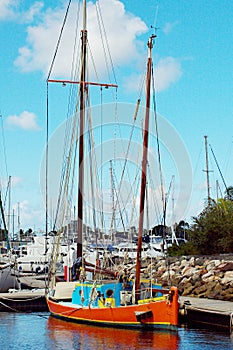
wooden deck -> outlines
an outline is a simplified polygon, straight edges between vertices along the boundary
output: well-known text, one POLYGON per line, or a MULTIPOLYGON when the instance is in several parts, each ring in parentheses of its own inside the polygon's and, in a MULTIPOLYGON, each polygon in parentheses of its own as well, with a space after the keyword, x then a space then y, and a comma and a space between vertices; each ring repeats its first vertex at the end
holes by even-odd
POLYGON ((220 330, 232 331, 233 327, 233 302, 222 301, 218 300, 200 298, 188 297, 180 297, 180 319, 189 325, 196 327, 203 327, 214 328, 220 330))

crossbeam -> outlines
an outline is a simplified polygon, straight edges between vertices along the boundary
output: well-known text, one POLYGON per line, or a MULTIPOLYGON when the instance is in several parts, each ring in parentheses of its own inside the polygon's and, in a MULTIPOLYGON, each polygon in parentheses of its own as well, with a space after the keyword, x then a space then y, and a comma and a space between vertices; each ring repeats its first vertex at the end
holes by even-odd
POLYGON ((81 84, 90 85, 99 86, 107 88, 112 87, 116 88, 119 86, 116 84, 98 83, 94 82, 86 82, 80 81, 64 80, 52 79, 48 79, 47 82, 50 83, 54 83, 71 84, 81 84))

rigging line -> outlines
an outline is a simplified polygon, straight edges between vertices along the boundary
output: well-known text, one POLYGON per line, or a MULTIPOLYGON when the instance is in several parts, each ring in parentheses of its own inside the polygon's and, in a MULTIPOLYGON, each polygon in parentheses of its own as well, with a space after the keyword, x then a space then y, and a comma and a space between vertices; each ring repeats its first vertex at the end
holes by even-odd
MULTIPOLYGON (((67 160, 66 150, 67 150, 68 141, 70 138, 69 134, 70 134, 69 130, 72 130, 70 124, 71 126, 71 118, 69 118, 72 104, 71 102, 74 97, 74 88, 70 86, 70 92, 68 105, 67 120, 65 130, 64 144, 63 155, 63 166, 61 174, 59 195, 57 203, 57 206, 55 218, 53 230, 55 230, 59 210, 60 206, 60 196, 61 194, 64 181, 65 171, 67 160)), ((62 30, 60 34, 59 40, 57 44, 56 51, 54 56, 53 63, 54 65, 55 58, 58 50, 58 46, 59 46, 62 34, 67 17, 71 1, 69 3, 63 23, 62 30)), ((73 52, 72 65, 71 76, 75 75, 76 74, 74 68, 76 45, 77 47, 77 31, 76 29, 75 40, 74 48, 73 52)), ((78 24, 77 26, 79 16, 80 8, 80 4, 78 7, 76 22, 76 28, 78 28, 78 24)), ((47 80, 47 82, 49 78, 52 70, 51 66, 49 75, 47 80)), ((72 140, 72 135, 71 138, 72 140)))
MULTIPOLYGON (((136 207, 136 202, 137 198, 136 194, 138 193, 139 189, 140 180, 140 176, 138 176, 139 174, 140 169, 138 167, 137 175, 136 173, 135 178, 134 183, 135 181, 135 184, 137 179, 137 183, 135 187, 135 192, 133 197, 133 201, 131 214, 130 223, 130 227, 132 226, 134 214, 135 212, 137 216, 136 207)), ((138 222, 138 215, 136 218, 138 222)))
POLYGON ((80 52, 80 50, 81 40, 79 40, 78 31, 79 33, 78 27, 80 12, 80 1, 78 1, 78 6, 76 20, 76 29, 75 33, 74 46, 72 59, 71 74, 71 81, 73 76, 73 80, 75 80, 77 76, 78 78, 78 73, 77 73, 80 66, 80 65, 76 64, 79 60, 80 57, 78 53, 80 52), (76 53, 76 58, 75 56, 76 53), (78 46, 78 50, 77 48, 78 46), (77 58, 78 56, 78 60, 77 58))
POLYGON ((223 198, 223 194, 219 184, 218 182, 218 188, 220 192, 221 198, 223 198))
POLYGON ((146 203, 146 229, 148 232, 149 228, 149 215, 148 200, 148 183, 146 183, 145 199, 146 203))
MULTIPOLYGON (((64 146, 63 161, 65 157, 65 150, 67 149, 66 145, 68 144, 69 136, 70 138, 71 123, 70 117, 74 115, 76 110, 71 107, 76 106, 76 101, 75 103, 72 101, 76 100, 77 92, 77 87, 73 86, 73 84, 70 84, 69 98, 67 112, 67 118, 68 122, 70 120, 66 125, 65 140, 64 146)), ((72 60, 71 73, 71 79, 75 80, 78 75, 78 73, 80 69, 80 61, 78 65, 76 62, 78 62, 77 57, 74 56, 76 55, 77 56, 79 51, 80 51, 80 40, 78 40, 78 28, 80 9, 80 2, 78 2, 78 7, 76 19, 76 27, 74 45, 72 60), (77 48, 78 45, 78 50, 77 48)))
MULTIPOLYGON (((67 120, 65 133, 65 137, 63 155, 63 168, 61 174, 60 184, 59 195, 57 203, 57 208, 55 217, 54 230, 56 225, 56 224, 58 216, 61 203, 62 187, 63 189, 65 176, 69 172, 69 168, 66 167, 70 167, 66 160, 71 160, 72 150, 72 146, 74 142, 75 138, 77 138, 77 133, 76 133, 78 122, 78 117, 79 113, 78 111, 79 105, 77 102, 75 110, 75 115, 73 119, 73 125, 72 122, 72 118, 68 118, 69 114, 68 112, 67 115, 67 120), (66 150, 68 145, 68 141, 70 138, 70 145, 68 149, 68 154, 67 156, 66 150), (71 129, 72 131, 71 136, 68 136, 69 130, 71 129)), ((71 93, 70 96, 69 107, 70 109, 71 103, 71 93)), ((80 95, 80 90, 78 91, 79 95, 80 95)))
POLYGON ((10 178, 11 178, 9 175, 8 179, 6 191, 4 201, 4 210, 6 206, 8 191, 10 194, 10 180, 11 182, 10 178))
POLYGON ((59 36, 58 41, 56 46, 54 55, 52 61, 49 71, 48 75, 47 80, 48 81, 50 77, 54 64, 57 54, 61 39, 62 35, 64 29, 68 14, 71 2, 71 0, 69 0, 69 1, 66 11, 62 26, 59 36))
MULTIPOLYGON (((90 142, 91 140, 91 157, 93 161, 93 165, 92 169, 94 174, 95 174, 96 184, 97 193, 96 194, 97 198, 100 198, 99 188, 100 180, 99 174, 97 170, 98 166, 97 165, 97 160, 95 152, 94 153, 95 145, 93 131, 91 113, 90 102, 90 98, 88 94, 88 107, 89 105, 88 111, 90 111, 89 115, 88 113, 88 118, 89 124, 88 122, 89 128, 89 132, 91 137, 90 142), (98 187, 97 185, 98 183, 98 187)), ((101 207, 99 202, 97 202, 98 204, 98 210, 101 214, 101 207)), ((102 218, 101 216, 101 221, 103 218, 103 226, 105 226, 104 223, 104 217, 102 218)), ((94 208, 96 208, 96 206, 95 204, 94 207, 94 208)), ((97 229, 97 225, 96 223, 96 227, 97 229)), ((101 224, 102 226, 102 221, 101 224)), ((96 213, 96 209, 95 210, 96 213)), ((97 223, 97 220, 96 221, 97 223)))
POLYGON ((47 253, 47 245, 48 227, 48 183, 48 173, 49 155, 48 151, 49 133, 49 100, 48 95, 49 97, 48 88, 48 83, 47 81, 46 88, 46 155, 45 174, 45 207, 46 205, 45 214, 45 238, 46 236, 45 243, 45 253, 47 253))
MULTIPOLYGON (((105 38, 107 50, 108 52, 111 65, 112 71, 116 85, 117 83, 116 77, 115 73, 114 66, 110 51, 108 41, 104 24, 103 20, 100 6, 100 2, 99 1, 95 3, 97 4, 96 5, 97 13, 98 22, 100 21, 102 24, 103 31, 105 38)), ((102 39, 102 35, 101 26, 100 28, 101 33, 101 37, 102 39)), ((104 49, 104 44, 103 47, 104 49)), ((103 44, 103 41, 102 42, 103 44)))
POLYGON ((232 144, 232 139, 229 146, 228 147, 228 151, 227 149, 226 155, 227 155, 229 156, 225 159, 223 167, 225 175, 228 171, 228 168, 231 156, 232 146, 233 142, 232 144))
MULTIPOLYGON (((78 27, 80 12, 80 2, 78 2, 78 6, 76 20, 76 27, 74 45, 72 60, 71 76, 71 80, 75 80, 79 73, 81 63, 77 57, 75 57, 75 52, 79 59, 81 57, 77 54, 80 50, 80 46, 81 42, 78 37, 78 27), (79 61, 79 65, 75 63, 79 61), (77 48, 78 45, 78 50, 77 48)), ((72 85, 74 84, 71 84, 70 89, 69 101, 68 106, 67 119, 69 118, 70 120, 70 116, 77 112, 78 108, 78 104, 76 102, 74 103, 71 101, 76 101, 77 93, 77 88, 72 85), (75 104, 75 110, 71 109, 72 105, 73 107, 75 104)), ((64 148, 64 152, 67 148, 66 146, 67 144, 69 139, 69 135, 67 131, 66 135, 66 139, 64 148)), ((68 130, 72 130, 71 126, 68 126, 69 125, 71 125, 71 121, 69 124, 67 122, 67 127, 68 130)), ((65 151, 63 156, 64 158, 65 156, 65 151)))
MULTIPOLYGON (((75 111, 71 110, 71 108, 74 104, 72 100, 76 99, 77 91, 76 87, 71 86, 70 91, 67 116, 66 128, 65 133, 65 137, 63 155, 63 160, 64 168, 63 175, 61 181, 61 186, 64 181, 65 175, 67 173, 69 178, 71 169, 71 162, 73 156, 73 163, 75 163, 77 147, 77 135, 78 117, 78 113, 79 103, 76 104, 75 111), (69 117, 74 113, 75 117, 69 117), (75 149, 72 148, 75 142, 75 149), (66 152, 67 148, 68 148, 68 156, 66 152), (69 149, 68 147, 68 143, 70 144, 69 149), (67 169, 65 173, 66 166, 67 169), (74 156, 71 155, 74 153, 74 156)), ((78 73, 78 65, 75 65, 76 60, 75 55, 77 44, 78 22, 80 9, 79 5, 77 13, 76 26, 77 30, 76 31, 74 49, 73 53, 72 68, 71 77, 76 77, 78 73)), ((74 180, 74 175, 75 167, 73 164, 73 174, 71 178, 72 182, 71 189, 75 189, 73 186, 74 180)), ((64 191, 68 192, 68 183, 64 191)), ((72 196, 72 190, 69 195, 72 196)), ((63 208, 64 211, 68 209, 63 208)), ((79 65, 80 68, 80 62, 79 65)), ((80 48, 80 43, 79 46, 80 48)), ((80 95, 80 90, 79 93, 80 95)), ((62 192, 62 187, 61 190, 62 192)))
MULTIPOLYGON (((100 134, 100 153, 101 151, 100 158, 100 181, 101 195, 103 199, 103 196, 103 159, 103 99, 102 86, 100 89, 100 104, 101 102, 100 109, 101 107, 100 111, 101 117, 100 115, 101 121, 101 122, 100 129, 101 127, 100 134)), ((101 202, 101 209, 102 227, 102 231, 103 229, 103 200, 101 202)))
MULTIPOLYGON (((130 199, 131 195, 132 192, 136 182, 137 177, 139 173, 140 169, 138 168, 136 172, 134 180, 131 186, 130 187, 131 191, 129 191, 129 192, 126 199, 125 200, 126 206, 124 203, 122 199, 121 197, 122 203, 123 204, 124 204, 124 210, 126 214, 126 218, 128 225, 129 223, 128 214, 125 208, 127 205, 127 203, 131 203, 130 199)), ((138 187, 135 191, 134 196, 134 198, 136 198, 136 194, 138 191, 138 187)), ((120 203, 118 203, 118 204, 120 208, 120 203)), ((119 189, 118 192, 120 193, 119 189)), ((115 176, 116 178, 116 175, 115 176)))
POLYGON ((98 75, 97 70, 94 59, 94 55, 93 54, 90 46, 88 42, 88 49, 90 50, 88 50, 90 53, 91 60, 93 65, 93 67, 96 77, 97 82, 99 82, 99 78, 98 75))
POLYGON ((116 225, 115 214, 116 214, 114 209, 114 205, 115 201, 114 194, 115 185, 112 170, 112 160, 110 160, 110 166, 109 171, 110 169, 110 175, 111 191, 112 207, 112 216, 110 226, 110 230, 112 238, 112 242, 113 240, 113 229, 116 233, 116 225))
POLYGON ((117 128, 118 112, 118 93, 117 95, 118 90, 116 88, 115 92, 115 96, 114 113, 114 130, 113 134, 114 142, 114 147, 113 154, 114 164, 115 166, 116 158, 116 144, 117 128))
POLYGON ((155 123, 156 133, 157 149, 158 155, 159 169, 161 188, 162 199, 163 207, 163 211, 164 213, 165 202, 165 198, 163 184, 162 168, 161 161, 161 156, 159 140, 158 129, 158 123, 156 107, 155 90, 155 85, 153 67, 153 63, 152 66, 152 76, 153 94, 153 101, 154 113, 155 123))
POLYGON ((163 216, 164 218, 164 225, 165 227, 165 223, 166 219, 165 221, 166 216, 166 213, 168 201, 170 194, 171 189, 173 180, 173 177, 170 182, 168 191, 165 197, 165 204, 163 216))
POLYGON ((3 124, 3 118, 1 112, 0 114, 1 122, 2 138, 3 149, 4 161, 5 165, 6 175, 8 178, 8 169, 7 164, 6 151, 5 136, 3 124))
POLYGON ((156 29, 156 25, 157 21, 158 13, 159 6, 157 4, 154 18, 153 24, 154 22, 153 27, 155 29, 156 29))
MULTIPOLYGON (((154 206, 157 219, 157 222, 159 222, 159 215, 160 217, 158 205, 155 199, 156 195, 156 194, 152 196, 152 199, 154 206)), ((149 164, 148 165, 148 171, 149 179, 152 185, 152 188, 155 188, 154 183, 152 177, 152 176, 149 164)))
MULTIPOLYGON (((91 144, 90 146, 91 158, 93 163, 92 172, 93 172, 95 176, 94 175, 96 186, 97 191, 96 196, 98 198, 100 198, 99 188, 100 187, 96 185, 100 183, 99 174, 97 170, 97 162, 96 155, 94 151, 95 144, 94 139, 92 123, 92 121, 89 113, 89 128, 90 140, 91 144)), ((101 210, 99 206, 99 202, 97 202, 98 206, 98 211, 101 212, 101 210)), ((93 205, 94 208, 96 208, 96 205, 93 205)), ((96 223, 96 227, 97 229, 97 225, 96 223)), ((94 200, 94 195, 93 198, 94 200)), ((96 209, 95 210, 96 212, 96 209)))
MULTIPOLYGON (((117 201, 119 205, 120 216, 121 218, 124 229, 125 231, 125 226, 123 222, 123 217, 122 213, 125 212, 126 220, 127 220, 127 224, 129 224, 128 216, 124 201, 123 200, 121 194, 121 193, 118 189, 118 195, 116 190, 115 188, 115 192, 117 197, 117 201), (120 209, 120 200, 121 198, 121 202, 123 205, 123 210, 120 209)), ((119 188, 118 183, 117 185, 117 180, 114 169, 113 170, 113 174, 114 182, 116 183, 116 187, 119 188)))
MULTIPOLYGON (((119 209, 120 218, 122 223, 124 232, 126 232, 126 228, 125 227, 123 218, 122 213, 123 212, 119 209)), ((116 197, 119 202, 119 198, 117 192, 117 191, 115 191, 116 197)))
POLYGON ((209 145, 209 146, 213 155, 215 161, 221 177, 226 190, 227 193, 228 191, 227 186, 224 178, 218 163, 216 157, 210 144, 209 145))
POLYGON ((70 167, 70 163, 72 156, 72 149, 74 142, 75 139, 77 143, 77 131, 76 133, 77 127, 78 111, 76 110, 75 116, 73 122, 72 134, 71 137, 70 144, 67 157, 64 157, 65 156, 65 152, 64 151, 63 167, 62 169, 60 183, 58 200, 57 201, 57 205, 55 218, 54 227, 53 229, 55 230, 56 223, 58 218, 58 215, 60 210, 62 198, 62 194, 63 194, 63 198, 66 190, 67 189, 63 186, 67 186, 65 180, 65 179, 69 177, 70 167))
MULTIPOLYGON (((92 145, 92 134, 91 130, 92 130, 90 110, 88 108, 88 121, 89 119, 88 128, 88 135, 89 153, 89 163, 91 184, 91 193, 92 205, 93 209, 92 212, 92 216, 94 228, 94 232, 96 232, 97 227, 96 222, 96 214, 95 205, 94 186, 92 172, 93 169, 92 164, 92 154, 93 150, 92 145)), ((97 236, 96 238, 96 244, 97 242, 97 236)))
POLYGON ((200 161, 202 153, 202 146, 201 144, 200 149, 197 159, 196 164, 194 171, 194 179, 196 177, 197 169, 198 171, 198 166, 200 163, 200 161))
MULTIPOLYGON (((133 122, 132 126, 129 140, 126 152, 126 154, 124 162, 123 168, 119 185, 119 192, 120 192, 123 180, 126 167, 128 161, 128 157, 130 149, 134 129, 137 117, 141 99, 138 99, 135 110, 133 122)), ((117 203, 116 204, 117 206, 117 203)))
MULTIPOLYGON (((65 194, 68 193, 68 184, 66 180, 70 178, 71 164, 73 158, 73 163, 75 162, 76 156, 78 137, 77 139, 78 121, 78 104, 77 106, 74 118, 71 118, 67 119, 65 134, 64 146, 63 159, 63 166, 61 174, 59 194, 56 213, 55 222, 54 227, 57 221, 60 210, 66 210, 64 206, 66 206, 65 199, 65 194), (72 130, 71 136, 69 131, 69 130, 72 130), (68 139, 69 141, 69 148, 68 145, 68 139), (68 152, 66 153, 67 148, 68 148, 68 152), (74 120, 72 124, 72 119, 74 120), (63 205, 63 207, 60 206, 63 205)), ((74 175, 75 167, 73 166, 72 184, 74 181, 74 175)), ((73 190, 73 185, 71 187, 73 190)), ((69 194, 72 195, 72 193, 69 194)))

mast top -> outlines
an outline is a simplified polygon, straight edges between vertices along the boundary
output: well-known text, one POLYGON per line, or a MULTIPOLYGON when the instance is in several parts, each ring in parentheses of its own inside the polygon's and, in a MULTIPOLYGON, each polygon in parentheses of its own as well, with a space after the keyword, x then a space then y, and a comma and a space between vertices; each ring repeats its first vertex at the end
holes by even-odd
POLYGON ((157 37, 156 34, 152 34, 149 39, 147 45, 149 49, 148 56, 148 58, 151 58, 151 52, 153 47, 154 41, 155 38, 157 37))
POLYGON ((83 0, 83 31, 86 31, 86 23, 87 19, 86 4, 86 0, 83 0))

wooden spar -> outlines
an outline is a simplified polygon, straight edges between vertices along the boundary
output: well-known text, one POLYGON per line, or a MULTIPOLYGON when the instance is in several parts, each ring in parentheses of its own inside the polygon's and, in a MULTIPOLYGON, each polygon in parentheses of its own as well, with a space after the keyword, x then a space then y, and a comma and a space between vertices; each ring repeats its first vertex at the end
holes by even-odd
POLYGON ((151 74, 152 70, 152 56, 151 56, 153 45, 153 39, 156 37, 153 35, 149 38, 148 45, 149 50, 148 55, 147 68, 146 91, 146 107, 144 127, 143 146, 142 168, 141 179, 140 202, 139 222, 138 235, 138 243, 137 250, 136 267, 135 290, 135 302, 137 303, 140 297, 140 277, 141 259, 142 241, 143 225, 144 213, 145 195, 147 176, 147 168, 148 146, 148 139, 149 123, 150 101, 151 74))
POLYGON ((83 29, 81 32, 81 41, 82 45, 81 60, 82 64, 81 71, 80 95, 80 121, 79 144, 79 168, 78 191, 78 222, 77 229, 78 233, 77 242, 77 257, 82 257, 82 251, 83 229, 83 200, 84 178, 84 167, 83 163, 84 149, 84 129, 85 107, 85 102, 86 86, 85 82, 86 78, 86 64, 87 42, 86 17, 86 0, 84 0, 83 5, 83 29))
MULTIPOLYGON (((50 83, 54 83, 71 84, 80 84, 84 83, 83 81, 64 80, 52 79, 48 79, 47 82, 50 83)), ((115 84, 99 83, 95 82, 85 82, 85 84, 86 85, 91 85, 103 87, 107 88, 109 87, 113 87, 117 88, 118 86, 119 85, 115 84)))

